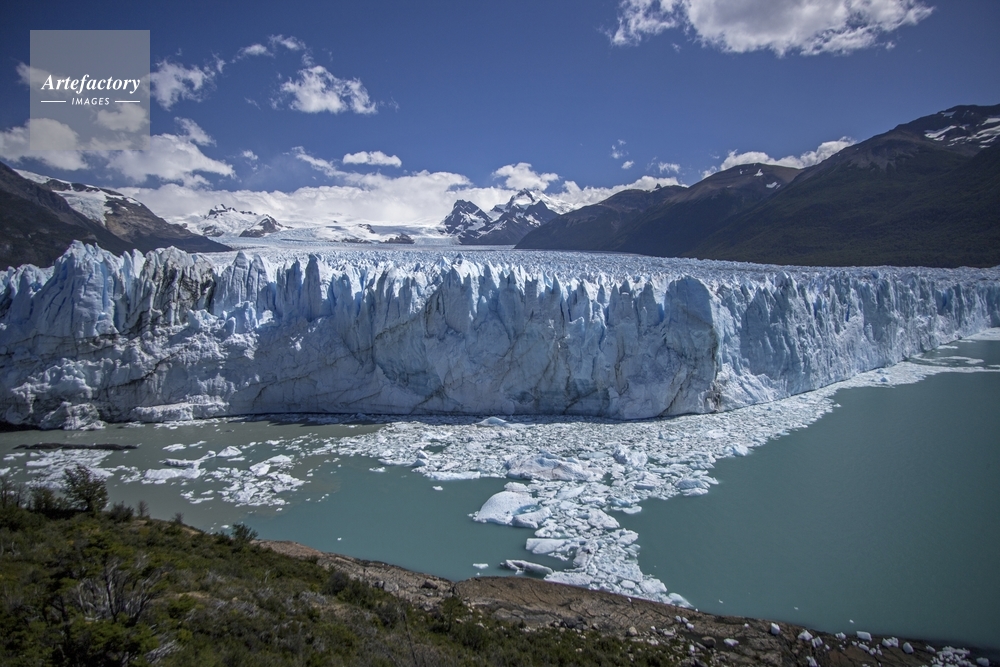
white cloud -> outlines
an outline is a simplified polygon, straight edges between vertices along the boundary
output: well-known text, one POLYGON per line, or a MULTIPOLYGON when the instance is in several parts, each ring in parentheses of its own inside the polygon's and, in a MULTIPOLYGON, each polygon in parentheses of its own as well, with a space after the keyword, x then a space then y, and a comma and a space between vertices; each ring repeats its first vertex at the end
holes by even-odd
POLYGON ((237 52, 236 59, 241 59, 246 57, 263 56, 267 56, 274 55, 263 44, 255 43, 241 49, 237 52))
POLYGON ((126 104, 116 111, 106 110, 100 110, 97 114, 97 124, 111 130, 131 133, 141 131, 149 122, 147 110, 140 105, 126 104))
POLYGON ((215 68, 194 66, 189 68, 182 65, 165 61, 161 61, 150 75, 153 96, 163 108, 169 110, 174 104, 183 99, 199 101, 207 90, 215 76, 222 68, 221 61, 217 61, 215 68))
POLYGON ((628 151, 624 147, 626 143, 624 140, 619 140, 612 145, 610 155, 613 159, 617 160, 622 158, 628 155, 628 151))
POLYGON ((564 181, 562 192, 552 194, 552 196, 578 207, 598 203, 619 192, 632 189, 652 190, 657 187, 676 186, 681 185, 675 177, 659 178, 648 176, 643 176, 631 183, 618 185, 607 188, 601 188, 588 186, 582 189, 573 181, 564 181))
POLYGON ((802 169, 819 163, 855 143, 853 139, 846 137, 837 140, 824 142, 814 150, 805 152, 799 156, 788 156, 778 159, 773 158, 764 152, 756 151, 751 151, 740 153, 736 151, 730 151, 727 157, 717 169, 706 172, 706 176, 716 171, 729 169, 737 165, 758 163, 771 164, 802 169))
POLYGON ((335 114, 348 110, 361 114, 374 114, 377 110, 360 80, 356 79, 349 80, 339 78, 333 75, 322 66, 314 66, 298 71, 298 79, 290 79, 281 85, 281 91, 294 97, 290 107, 308 113, 330 112, 335 114))
POLYGON ((630 160, 624 162, 621 166, 622 169, 625 170, 631 169, 634 165, 634 161, 630 160))
POLYGON ((240 156, 252 163, 258 162, 259 157, 251 150, 248 149, 241 152, 240 156))
POLYGON ((302 146, 297 146, 292 149, 292 154, 298 159, 308 164, 318 171, 319 171, 331 177, 343 176, 347 174, 338 169, 333 163, 326 160, 309 155, 302 146))
POLYGON ((609 36, 614 45, 635 45, 645 38, 676 27, 689 30, 703 43, 727 52, 741 53, 769 49, 780 56, 790 53, 813 55, 821 53, 847 53, 876 45, 882 35, 909 25, 915 25, 930 15, 933 9, 919 0, 620 0, 617 27, 609 36))
POLYGON ((198 146, 215 143, 196 122, 188 119, 176 119, 182 130, 180 134, 164 134, 151 136, 149 151, 121 151, 108 156, 108 166, 117 171, 132 182, 141 183, 152 177, 167 181, 180 183, 188 187, 202 187, 209 184, 202 174, 213 174, 230 177, 234 175, 234 169, 228 164, 206 156, 198 146))
POLYGON ((530 163, 521 162, 516 164, 505 165, 493 173, 493 178, 503 178, 506 187, 517 190, 524 189, 535 189, 544 191, 551 182, 559 180, 559 176, 554 173, 538 173, 533 170, 530 163))
POLYGON ((29 119, 25 125, 0 132, 0 157, 11 163, 17 163, 25 159, 35 159, 53 168, 72 171, 85 169, 90 166, 81 152, 72 150, 30 150, 30 134, 35 131, 37 140, 39 136, 52 138, 54 145, 75 145, 78 139, 76 133, 67 125, 51 119, 29 119))
POLYGON ((291 51, 303 51, 307 50, 306 44, 302 41, 292 36, 287 37, 279 34, 280 35, 271 35, 269 38, 269 43, 273 46, 279 45, 291 51))
POLYGON ((361 164, 385 166, 401 167, 402 163, 399 157, 394 155, 390 156, 380 151, 369 152, 363 151, 362 152, 345 154, 342 160, 344 164, 361 164))
POLYGON ((655 161, 649 165, 649 168, 655 168, 661 173, 679 173, 681 168, 679 164, 675 163, 661 162, 657 162, 655 161))
POLYGON ((175 120, 180 126, 183 132, 183 136, 189 139, 194 143, 200 145, 214 145, 215 141, 193 120, 185 118, 176 118, 175 120))

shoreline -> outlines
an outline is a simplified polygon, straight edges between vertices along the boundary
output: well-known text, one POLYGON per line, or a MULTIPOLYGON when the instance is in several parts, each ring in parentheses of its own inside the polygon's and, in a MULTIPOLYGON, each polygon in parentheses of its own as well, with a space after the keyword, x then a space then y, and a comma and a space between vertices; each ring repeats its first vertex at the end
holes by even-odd
POLYGON ((326 569, 336 569, 430 612, 451 596, 461 599, 466 606, 501 621, 523 624, 525 632, 547 627, 576 632, 597 632, 655 645, 670 642, 686 644, 689 658, 684 664, 783 665, 817 665, 858 666, 875 664, 905 667, 920 665, 976 664, 977 658, 988 658, 993 665, 998 651, 958 649, 922 640, 871 635, 869 640, 817 631, 799 625, 745 617, 716 615, 648 600, 526 577, 477 577, 457 582, 416 572, 398 566, 326 552, 292 541, 255 540, 255 544, 288 556, 313 561, 326 569), (914 649, 910 654, 903 650, 907 643, 914 649))

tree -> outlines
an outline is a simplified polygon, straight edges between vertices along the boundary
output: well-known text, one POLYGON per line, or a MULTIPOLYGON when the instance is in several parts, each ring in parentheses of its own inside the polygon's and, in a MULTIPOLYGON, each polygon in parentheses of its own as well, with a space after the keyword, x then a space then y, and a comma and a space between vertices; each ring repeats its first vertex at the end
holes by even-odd
POLYGON ((95 475, 85 466, 78 463, 74 468, 64 470, 64 493, 69 501, 78 508, 92 514, 102 511, 108 503, 108 494, 105 482, 99 477, 95 475))

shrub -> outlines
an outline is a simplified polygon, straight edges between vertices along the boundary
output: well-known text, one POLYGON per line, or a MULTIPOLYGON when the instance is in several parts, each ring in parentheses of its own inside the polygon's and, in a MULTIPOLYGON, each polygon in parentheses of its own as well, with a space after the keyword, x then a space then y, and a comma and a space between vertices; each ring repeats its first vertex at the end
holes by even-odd
POLYGON ((112 520, 119 523, 123 523, 132 520, 134 514, 133 507, 127 506, 124 502, 120 502, 114 504, 109 512, 109 515, 112 520))
POLYGON ((241 548, 250 544, 255 539, 258 537, 258 532, 243 523, 238 523, 232 526, 232 530, 233 540, 236 546, 241 548))
POLYGON ((91 514, 95 514, 103 510, 108 502, 108 493, 104 480, 93 474, 85 465, 77 464, 74 468, 64 471, 64 493, 71 504, 91 514))

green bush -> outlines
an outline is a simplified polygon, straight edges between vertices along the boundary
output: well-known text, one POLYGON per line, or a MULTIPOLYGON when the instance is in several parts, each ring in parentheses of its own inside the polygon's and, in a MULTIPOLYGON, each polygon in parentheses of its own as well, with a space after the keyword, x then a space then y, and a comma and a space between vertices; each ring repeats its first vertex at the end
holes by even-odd
POLYGON ((108 502, 108 492, 104 480, 93 474, 85 465, 78 464, 73 468, 64 471, 64 492, 69 502, 77 509, 81 509, 92 515, 103 510, 108 502))

